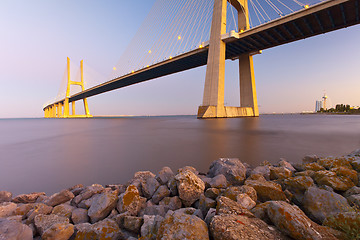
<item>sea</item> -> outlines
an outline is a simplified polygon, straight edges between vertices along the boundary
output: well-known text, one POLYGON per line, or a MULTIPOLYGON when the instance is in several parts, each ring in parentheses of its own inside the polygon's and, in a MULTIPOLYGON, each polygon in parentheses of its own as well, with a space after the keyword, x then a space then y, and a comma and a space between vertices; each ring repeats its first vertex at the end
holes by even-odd
POLYGON ((315 154, 321 157, 346 155, 360 147, 360 115, 282 114, 284 115, 262 115, 257 118, 244 118, 199 120, 194 116, 125 117, 81 119, 0 119, 0 190, 10 191, 15 195, 34 192, 54 193, 77 184, 90 185, 94 183, 103 184, 125 184, 138 171, 151 171, 156 174, 162 167, 169 166, 175 173, 179 167, 193 166, 200 172, 206 173, 213 161, 219 158, 238 158, 254 167, 265 161, 275 164, 282 158, 295 163, 301 162, 303 156, 315 154))

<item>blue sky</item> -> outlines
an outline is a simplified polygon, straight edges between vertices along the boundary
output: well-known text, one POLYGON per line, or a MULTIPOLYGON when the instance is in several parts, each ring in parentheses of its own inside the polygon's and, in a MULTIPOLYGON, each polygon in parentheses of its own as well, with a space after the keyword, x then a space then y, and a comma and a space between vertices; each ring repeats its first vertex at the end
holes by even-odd
MULTIPOLYGON (((43 117, 42 107, 44 103, 56 96, 63 76, 66 64, 66 57, 70 57, 73 64, 78 65, 81 59, 90 67, 103 76, 108 76, 138 29, 155 0, 138 1, 112 0, 103 1, 97 0, 66 0, 58 1, 36 0, 0 0, 0 28, 2 32, 0 40, 0 82, 1 86, 0 105, 0 118, 17 117, 43 117)), ((320 99, 325 90, 332 103, 347 103, 353 105, 360 105, 360 97, 358 93, 360 82, 358 71, 360 64, 360 25, 263 51, 263 54, 254 57, 254 63, 259 105, 261 113, 280 112, 296 112, 314 110, 316 100, 320 99)), ((90 111, 94 115, 142 115, 195 114, 202 100, 205 71, 205 67, 195 69, 150 81, 89 98, 90 111)), ((225 104, 234 106, 239 104, 237 62, 228 61, 226 68, 226 90, 225 104)))

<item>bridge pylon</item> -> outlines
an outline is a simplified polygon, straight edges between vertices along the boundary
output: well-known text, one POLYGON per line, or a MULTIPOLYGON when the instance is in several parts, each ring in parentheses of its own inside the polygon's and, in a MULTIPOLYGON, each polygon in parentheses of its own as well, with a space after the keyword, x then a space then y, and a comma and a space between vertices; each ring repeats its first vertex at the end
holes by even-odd
POLYGON ((72 101, 72 111, 70 115, 70 89, 71 85, 77 85, 81 87, 82 91, 85 91, 84 82, 83 60, 82 59, 80 63, 81 77, 81 81, 79 82, 73 81, 71 80, 70 69, 70 60, 71 59, 67 58, 67 86, 65 99, 61 102, 55 103, 51 105, 46 107, 44 110, 45 118, 91 118, 92 116, 89 112, 88 103, 86 98, 83 99, 85 114, 83 115, 76 115, 75 110, 75 101, 72 101))
MULTIPOLYGON (((203 103, 198 110, 198 118, 216 118, 239 117, 255 117, 259 116, 256 92, 255 80, 252 55, 248 54, 239 55, 240 87, 240 107, 234 107, 224 106, 225 63, 226 44, 222 39, 222 35, 226 33, 227 0, 215 0, 213 14, 209 45, 209 49, 204 90, 203 103)), ((250 28, 249 21, 248 0, 229 0, 230 4, 238 11, 238 17, 239 33, 250 28)))

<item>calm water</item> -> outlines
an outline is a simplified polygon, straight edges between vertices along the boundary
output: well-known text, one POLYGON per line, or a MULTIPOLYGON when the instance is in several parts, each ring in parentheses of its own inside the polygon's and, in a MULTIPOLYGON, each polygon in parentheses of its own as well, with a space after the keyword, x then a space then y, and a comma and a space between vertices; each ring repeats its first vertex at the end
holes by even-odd
POLYGON ((360 147, 360 116, 284 115, 264 115, 259 118, 237 119, 198 120, 195 116, 165 117, 74 119, 0 119, 0 190, 8 190, 16 194, 40 191, 50 194, 79 183, 87 185, 94 183, 107 184, 124 183, 131 178, 137 170, 150 170, 155 173, 164 166, 168 166, 174 170, 186 165, 191 165, 206 173, 211 162, 220 157, 236 157, 254 166, 265 160, 275 163, 282 157, 298 163, 305 154, 316 154, 320 156, 344 155, 360 147))

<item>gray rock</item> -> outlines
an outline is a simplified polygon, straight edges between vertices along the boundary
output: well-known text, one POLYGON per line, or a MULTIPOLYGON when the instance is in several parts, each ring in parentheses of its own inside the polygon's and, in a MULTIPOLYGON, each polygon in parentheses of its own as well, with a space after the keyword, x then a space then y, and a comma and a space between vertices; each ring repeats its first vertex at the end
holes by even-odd
POLYGON ((78 195, 74 198, 73 198, 72 202, 76 205, 80 203, 82 201, 88 199, 94 195, 97 194, 101 193, 105 190, 103 186, 98 184, 94 184, 92 185, 87 187, 78 195))
POLYGON ((62 190, 61 192, 53 194, 48 200, 44 202, 46 204, 53 207, 60 204, 64 203, 74 198, 75 197, 73 193, 68 190, 62 190))
POLYGON ((173 210, 173 211, 178 209, 181 208, 182 204, 182 203, 179 197, 177 196, 173 197, 166 197, 159 202, 159 205, 163 205, 167 207, 169 210, 173 210))
POLYGON ((251 171, 250 175, 253 175, 258 174, 263 176, 266 180, 270 180, 270 166, 266 165, 262 166, 258 166, 251 171))
POLYGON ((151 216, 147 215, 144 215, 143 218, 143 223, 141 227, 141 236, 145 238, 146 239, 156 239, 156 235, 160 226, 160 224, 163 220, 164 218, 160 216, 156 216, 152 215, 151 216))
POLYGON ((220 194, 220 190, 216 188, 208 188, 205 192, 205 196, 207 197, 215 200, 219 195, 220 194))
POLYGON ((111 188, 112 191, 118 191, 119 193, 120 194, 125 192, 126 190, 126 186, 122 184, 115 184, 111 185, 106 185, 107 188, 111 188))
POLYGON ((143 219, 142 217, 128 216, 124 216, 123 225, 124 228, 129 231, 136 233, 140 233, 140 230, 143 223, 143 219))
POLYGON ((72 212, 75 207, 72 206, 68 204, 63 204, 59 205, 53 208, 52 213, 53 214, 64 217, 71 219, 70 218, 72 214, 72 212))
POLYGON ((156 191, 160 185, 158 181, 154 178, 156 177, 149 177, 145 179, 144 178, 141 182, 141 185, 143 196, 147 198, 148 199, 150 199, 156 191))
POLYGON ((351 162, 351 164, 354 170, 357 170, 355 171, 360 172, 360 158, 357 158, 357 159, 351 162))
POLYGON ((195 201, 199 199, 200 195, 204 192, 205 188, 205 185, 203 181, 196 175, 192 172, 188 170, 185 170, 176 175, 175 178, 177 183, 177 187, 179 194, 180 199, 182 200, 185 206, 191 206, 195 201))
POLYGON ((349 211, 350 207, 346 199, 342 196, 336 193, 328 191, 314 187, 309 187, 305 193, 303 201, 303 207, 308 216, 313 220, 321 224, 325 219, 327 217, 340 212, 344 212, 349 211))
POLYGON ((272 223, 267 213, 267 208, 271 201, 267 201, 267 202, 256 205, 251 211, 255 216, 256 217, 262 220, 268 224, 272 224, 272 223))
POLYGON ((354 205, 358 207, 359 209, 360 207, 360 194, 356 194, 358 195, 350 195, 350 196, 346 198, 351 205, 354 205))
POLYGON ((30 209, 26 215, 27 216, 26 223, 28 224, 32 223, 35 217, 40 214, 45 214, 43 215, 50 214, 52 212, 53 208, 50 206, 46 205, 42 203, 37 203, 32 206, 34 206, 31 210, 30 209))
POLYGON ((10 202, 2 202, 4 203, 0 203, 0 218, 5 218, 10 216, 13 215, 17 207, 17 204, 10 202))
POLYGON ((92 204, 92 202, 93 202, 95 198, 98 194, 96 194, 91 197, 87 199, 82 200, 81 202, 77 204, 77 207, 87 209, 89 209, 92 204))
POLYGON ((177 196, 178 194, 177 183, 176 181, 175 176, 169 180, 167 185, 170 191, 170 195, 173 196, 177 196))
POLYGON ((94 223, 98 221, 103 219, 108 216, 110 212, 114 209, 117 203, 118 199, 118 191, 114 191, 110 192, 104 192, 101 194, 97 194, 92 203, 88 211, 88 216, 89 216, 92 223, 94 223))
POLYGON ((356 195, 360 194, 360 187, 355 186, 351 188, 346 191, 343 195, 344 197, 348 197, 352 195, 356 195))
POLYGON ((257 218, 250 218, 245 216, 235 215, 230 215, 226 214, 224 215, 217 215, 213 217, 209 227, 211 236, 215 240, 253 240, 284 240, 288 238, 275 229, 269 226, 261 220, 257 218))
POLYGON ((219 174, 215 176, 216 177, 211 178, 210 183, 209 183, 211 188, 214 188, 223 189, 227 188, 229 184, 228 183, 226 178, 223 174, 219 174))
POLYGON ((235 185, 242 185, 246 177, 246 168, 239 159, 235 158, 221 158, 219 159, 214 161, 211 165, 209 171, 209 176, 213 178, 214 177, 220 174, 223 174, 226 178, 229 183, 235 185))
POLYGON ((49 215, 46 215, 40 214, 35 217, 34 222, 36 228, 39 234, 41 235, 49 228, 56 223, 63 223, 67 224, 69 223, 69 219, 67 218, 58 216, 53 214, 49 215))
POLYGON ((250 196, 244 193, 237 195, 237 198, 236 196, 237 201, 242 207, 247 209, 250 210, 254 207, 256 206, 256 202, 252 200, 250 196))
POLYGON ((207 226, 205 222, 199 218, 195 216, 181 213, 173 212, 169 212, 164 219, 160 225, 157 235, 157 239, 161 240, 170 239, 200 239, 198 240, 204 239, 209 240, 208 230, 207 226))
POLYGON ((161 185, 156 191, 153 195, 152 197, 152 201, 153 203, 157 204, 164 198, 170 196, 170 191, 167 186, 163 185, 161 185))
POLYGON ((268 206, 267 211, 268 215, 271 220, 277 227, 280 231, 289 236, 295 239, 311 239, 315 240, 328 239, 337 239, 329 233, 323 233, 319 230, 320 226, 310 220, 297 206, 289 204, 283 201, 271 201, 268 206))
POLYGON ((210 208, 207 213, 204 220, 205 221, 207 225, 209 225, 212 219, 216 214, 216 209, 214 208, 210 208))
POLYGON ((172 170, 168 167, 163 167, 156 176, 157 181, 162 185, 166 185, 170 179, 174 177, 175 175, 172 170))
POLYGON ((10 202, 12 198, 12 193, 7 191, 0 191, 0 203, 5 202, 10 202))
POLYGON ((72 212, 71 219, 74 224, 76 224, 85 223, 89 221, 88 212, 88 210, 80 208, 75 208, 72 212))
POLYGON ((244 215, 250 217, 254 217, 254 216, 248 209, 244 208, 238 203, 226 197, 225 197, 222 196, 217 199, 217 203, 216 210, 217 210, 216 214, 218 215, 227 214, 240 215, 244 215))
POLYGON ((146 203, 146 198, 140 197, 138 190, 135 185, 132 185, 128 186, 125 192, 119 196, 119 200, 117 205, 117 209, 119 213, 122 213, 127 212, 131 215, 136 216, 145 205, 146 203))
POLYGON ((211 208, 215 208, 216 206, 216 201, 210 198, 205 197, 204 193, 203 195, 202 193, 199 199, 199 208, 201 211, 203 216, 205 216, 209 209, 211 208))
POLYGON ((64 223, 55 223, 44 232, 41 237, 42 237, 43 240, 67 240, 73 235, 74 231, 74 227, 72 224, 64 223))
POLYGON ((147 206, 140 214, 140 216, 147 215, 159 215, 163 217, 164 217, 169 209, 167 206, 163 205, 150 205, 152 206, 147 206))
POLYGON ((43 192, 35 192, 33 193, 27 194, 23 194, 19 195, 12 199, 12 202, 17 203, 35 203, 38 197, 46 194, 43 192))
POLYGON ((309 164, 307 163, 317 162, 320 158, 315 155, 309 155, 305 156, 302 160, 303 164, 309 164))
POLYGON ((32 240, 33 238, 33 233, 31 229, 31 228, 26 225, 13 220, 0 219, 0 239, 5 240, 32 240))
POLYGON ((348 156, 353 157, 357 156, 360 157, 360 148, 358 149, 357 149, 350 153, 348 156))

